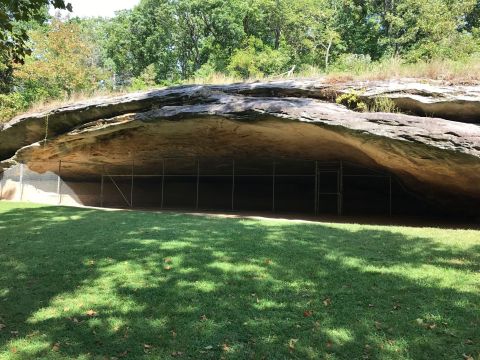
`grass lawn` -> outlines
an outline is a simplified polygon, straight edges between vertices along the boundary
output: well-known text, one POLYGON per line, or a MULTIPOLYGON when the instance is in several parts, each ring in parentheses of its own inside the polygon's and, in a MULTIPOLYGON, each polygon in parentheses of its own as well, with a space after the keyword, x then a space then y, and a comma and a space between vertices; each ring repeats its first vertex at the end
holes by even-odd
POLYGON ((167 213, 119 212, 0 202, 0 359, 335 359, 480 359, 480 231, 297 222, 280 220, 228 219, 167 213))

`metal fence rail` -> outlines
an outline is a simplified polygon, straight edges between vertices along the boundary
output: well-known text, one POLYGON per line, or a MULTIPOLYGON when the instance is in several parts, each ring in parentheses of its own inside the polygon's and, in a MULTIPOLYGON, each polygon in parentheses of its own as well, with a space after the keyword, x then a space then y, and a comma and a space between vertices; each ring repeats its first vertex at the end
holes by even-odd
POLYGON ((312 183, 312 213, 319 215, 321 202, 326 197, 335 197, 336 213, 342 216, 344 204, 344 180, 350 178, 374 178, 385 179, 387 190, 386 207, 388 215, 392 215, 392 175, 384 172, 359 166, 349 162, 342 161, 326 162, 311 160, 285 159, 255 159, 260 165, 236 159, 215 159, 187 157, 157 159, 157 163, 162 165, 150 173, 146 173, 133 160, 126 164, 77 163, 63 160, 50 162, 19 164, 3 171, 0 175, 0 199, 20 200, 54 204, 79 204, 99 206, 108 206, 107 198, 115 198, 115 206, 132 208, 136 206, 135 192, 143 189, 137 183, 148 180, 159 186, 152 186, 152 190, 159 191, 160 197, 156 207, 163 209, 169 208, 165 196, 179 190, 169 189, 169 179, 182 179, 192 185, 192 209, 202 209, 200 198, 203 180, 222 179, 224 185, 230 184, 230 205, 221 210, 238 210, 237 203, 238 197, 236 193, 242 179, 271 179, 269 194, 262 194, 271 198, 271 212, 277 211, 280 181, 288 179, 303 179, 312 183), (73 171, 78 164, 89 168, 91 174, 88 180, 76 180, 63 175, 73 171), (192 166, 190 170, 175 172, 176 167, 181 161, 192 166), (42 171, 35 171, 36 165, 41 165, 42 171), (293 171, 296 165, 299 172, 293 171))

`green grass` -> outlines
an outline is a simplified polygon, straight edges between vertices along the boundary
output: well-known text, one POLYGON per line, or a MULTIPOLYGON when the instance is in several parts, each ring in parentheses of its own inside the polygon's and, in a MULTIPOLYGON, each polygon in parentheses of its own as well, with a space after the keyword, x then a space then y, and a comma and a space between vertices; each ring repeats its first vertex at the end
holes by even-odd
POLYGON ((229 219, 167 213, 117 212, 0 202, 0 359, 288 359, 462 359, 469 356, 477 360, 480 352, 480 231, 298 222, 281 220, 229 219))

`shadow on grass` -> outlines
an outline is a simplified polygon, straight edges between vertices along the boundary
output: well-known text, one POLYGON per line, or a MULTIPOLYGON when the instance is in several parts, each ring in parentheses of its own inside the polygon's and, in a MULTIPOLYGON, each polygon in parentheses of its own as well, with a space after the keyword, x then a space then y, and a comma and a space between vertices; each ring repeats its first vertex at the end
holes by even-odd
MULTIPOLYGON (((283 358, 374 359, 461 359, 464 354, 477 355, 480 351, 480 298, 478 286, 480 245, 456 246, 432 238, 442 230, 429 235, 427 230, 390 230, 374 227, 213 218, 183 215, 134 212, 114 212, 56 207, 15 208, 12 204, 11 209, 0 214, 0 325, 0 358, 176 358, 279 359, 283 358)), ((452 236, 465 236, 466 231, 451 232, 452 236)))

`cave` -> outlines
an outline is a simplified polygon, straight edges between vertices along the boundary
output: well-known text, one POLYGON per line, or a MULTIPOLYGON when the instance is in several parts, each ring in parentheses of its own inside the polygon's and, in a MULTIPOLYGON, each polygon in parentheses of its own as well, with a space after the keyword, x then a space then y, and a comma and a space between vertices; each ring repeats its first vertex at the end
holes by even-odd
POLYGON ((279 159, 254 158, 248 159, 218 158, 176 157, 157 159, 152 167, 136 167, 134 161, 127 164, 81 164, 84 173, 78 171, 80 163, 65 161, 31 162, 27 165, 18 165, 0 174, 0 199, 26 200, 63 205, 82 205, 98 207, 149 210, 177 210, 184 211, 270 214, 304 216, 414 216, 431 217, 450 216, 454 214, 408 189, 395 174, 345 161, 325 161, 283 158, 279 159))
MULTIPOLYGON (((344 216, 434 216, 472 218, 480 216, 480 130, 479 124, 395 113, 359 113, 320 98, 323 90, 320 84, 287 82, 270 84, 250 84, 215 86, 185 86, 77 103, 42 113, 23 115, 2 126, 0 134, 0 167, 4 170, 0 197, 68 205, 82 205, 142 209, 169 209, 195 211, 221 211, 344 216)), ((449 105, 444 102, 435 105, 442 111, 449 105)))

